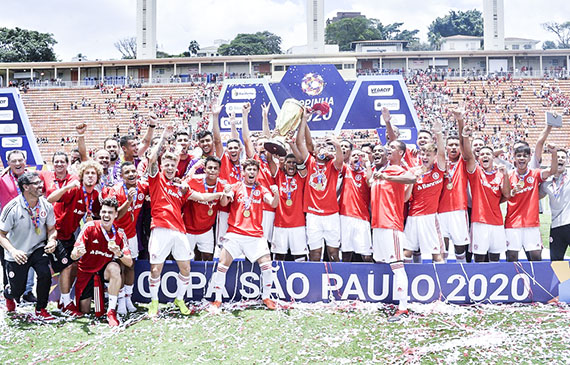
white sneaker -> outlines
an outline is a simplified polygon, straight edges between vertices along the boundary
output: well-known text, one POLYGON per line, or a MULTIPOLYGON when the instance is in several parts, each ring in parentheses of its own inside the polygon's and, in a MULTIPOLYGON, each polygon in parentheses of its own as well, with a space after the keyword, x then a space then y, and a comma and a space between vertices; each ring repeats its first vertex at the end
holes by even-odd
POLYGON ((121 315, 125 315, 128 314, 124 296, 118 299, 117 308, 117 313, 121 315))
POLYGON ((138 310, 136 306, 132 303, 131 296, 129 295, 130 296, 125 296, 125 301, 126 307, 128 311, 128 312, 133 313, 131 312, 135 312, 138 310))

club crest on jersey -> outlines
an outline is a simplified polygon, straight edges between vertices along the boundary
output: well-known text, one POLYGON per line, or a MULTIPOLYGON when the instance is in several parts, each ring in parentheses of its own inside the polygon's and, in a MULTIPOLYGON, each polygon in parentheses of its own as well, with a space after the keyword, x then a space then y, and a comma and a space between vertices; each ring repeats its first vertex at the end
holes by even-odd
POLYGON ((533 184, 534 182, 534 177, 532 176, 528 176, 526 180, 528 182, 526 183, 533 184))
POLYGON ((433 179, 435 180, 439 179, 439 174, 438 172, 434 172, 432 175, 433 179))
POLYGON ((261 193, 259 190, 255 190, 253 193, 253 194, 255 197, 259 197, 261 193))
POLYGON ((357 181, 361 181, 362 179, 362 175, 359 174, 355 176, 355 180, 357 181))
MULTIPOLYGON (((297 182, 295 178, 294 178, 290 180, 290 191, 291 193, 297 190, 298 187, 297 182)), ((287 189, 287 182, 285 181, 281 183, 280 190, 283 193, 287 194, 288 190, 287 189)))
POLYGON ((47 212, 45 210, 41 210, 43 211, 40 211, 40 217, 42 218, 46 218, 47 216, 47 212))
POLYGON ((138 200, 144 200, 144 194, 143 193, 139 193, 138 196, 138 200))

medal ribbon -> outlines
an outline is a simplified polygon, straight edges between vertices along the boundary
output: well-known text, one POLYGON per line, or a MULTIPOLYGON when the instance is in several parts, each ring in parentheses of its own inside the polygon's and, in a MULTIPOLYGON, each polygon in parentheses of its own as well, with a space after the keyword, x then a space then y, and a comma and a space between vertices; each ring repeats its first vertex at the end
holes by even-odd
MULTIPOLYGON (((254 183, 250 195, 245 199, 244 200, 244 209, 246 210, 250 210, 250 208, 255 190, 256 190, 257 184, 254 183)), ((247 188, 245 184, 243 184, 243 192, 244 196, 247 196, 247 188)))
POLYGON ((24 199, 24 200, 28 214, 29 214, 36 231, 37 234, 39 234, 40 227, 39 226, 40 217, 39 214, 39 200, 35 207, 35 212, 34 212, 25 198, 24 199))
POLYGON ((319 167, 321 164, 317 163, 316 165, 317 171, 317 178, 318 184, 321 184, 320 186, 322 187, 322 179, 326 170, 326 165, 322 164, 324 168, 319 167))
POLYGON ((292 195, 291 186, 291 182, 293 178, 294 177, 287 176, 286 174, 286 186, 287 200, 291 200, 291 193, 292 195))
POLYGON ((101 226, 101 229, 106 240, 109 242, 115 239, 116 235, 116 230, 113 224, 111 227, 111 228, 113 236, 111 239, 105 229, 101 226))
POLYGON ((522 180, 523 185, 524 184, 524 180, 526 176, 530 173, 530 169, 528 169, 526 173, 523 175, 522 176, 517 173, 516 174, 519 180, 519 184, 522 180))
POLYGON ((235 176, 237 176, 237 180, 240 181, 241 181, 241 165, 235 166, 237 165, 232 163, 232 169, 234 173, 235 176))
POLYGON ((89 198, 84 185, 82 188, 83 194, 83 198, 85 206, 87 211, 86 214, 83 219, 85 221, 87 216, 92 216, 92 213, 93 201, 92 197, 93 191, 90 195, 89 193, 89 198))
MULTIPOLYGON (((206 181, 206 178, 203 179, 204 189, 205 193, 209 193, 208 189, 212 187, 212 186, 209 186, 206 181)), ((216 181, 214 185, 213 185, 213 193, 215 194, 217 191, 217 187, 218 179, 216 179, 216 181)), ((215 203, 213 202, 207 202, 208 207, 211 208, 212 208, 215 203)))
POLYGON ((18 194, 21 194, 21 190, 20 189, 16 178, 12 172, 11 170, 9 174, 18 192, 18 194))
MULTIPOLYGON (((136 203, 138 196, 138 187, 139 186, 135 185, 136 193, 132 203, 131 204, 131 220, 134 220, 134 211, 136 203)), ((124 181, 123 183, 123 188, 126 200, 128 200, 128 190, 124 181)))

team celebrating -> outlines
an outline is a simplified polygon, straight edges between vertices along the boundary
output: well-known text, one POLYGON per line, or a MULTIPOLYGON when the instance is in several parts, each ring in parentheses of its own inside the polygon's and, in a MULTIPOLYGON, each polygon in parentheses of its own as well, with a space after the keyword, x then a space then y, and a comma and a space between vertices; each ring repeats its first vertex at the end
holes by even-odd
POLYGON ((339 140, 333 135, 313 139, 307 122, 315 110, 304 108, 298 129, 285 135, 285 156, 271 155, 264 145, 275 136, 269 128, 269 104, 262 105, 262 132, 251 133, 249 127, 250 103, 243 104, 240 136, 236 116, 230 113, 231 137, 223 144, 218 120, 223 105, 212 106, 212 130, 199 130, 192 139, 189 130, 172 124, 161 127, 155 114, 148 117, 148 129, 139 143, 132 135, 106 139, 103 146, 89 158, 85 144, 86 124, 77 125, 78 147, 69 155, 57 151, 52 158, 52 171, 27 171, 25 152, 14 149, 7 154, 8 166, 0 180, 0 243, 7 311, 16 311, 16 302, 36 283, 36 317, 48 322, 55 318, 46 310, 51 283, 51 271, 59 273, 60 311, 67 316, 80 317, 90 312, 93 301, 97 317, 105 315, 110 326, 120 325, 120 316, 138 310, 131 299, 135 280, 134 261, 144 256, 150 263, 148 316, 158 316, 162 267, 167 259, 175 260, 179 269, 174 304, 184 316, 191 313, 184 300, 190 281, 191 261, 219 260, 209 286, 213 294, 210 308, 215 312, 221 305, 227 272, 234 259, 241 258, 260 264, 263 302, 269 310, 279 306, 270 296, 275 276, 271 260, 367 262, 389 263, 394 275, 394 297, 399 307, 389 321, 398 321, 407 315, 408 279, 403 266, 429 256, 434 263, 444 263, 452 250, 457 262, 494 262, 504 255, 508 261, 516 261, 522 249, 529 260, 542 260, 539 213, 541 197, 548 196, 552 215, 550 259, 563 260, 570 236, 570 181, 567 177, 568 153, 545 142, 552 127, 546 126, 535 147, 523 141, 517 142, 511 157, 489 146, 474 134, 461 109, 454 110, 450 118, 452 126, 444 129, 441 120, 432 120, 430 128, 417 131, 417 147, 404 144, 387 108, 382 109, 381 125, 385 127, 385 144, 354 146, 350 140, 339 140), (549 168, 541 169, 542 153, 552 154, 549 168), (153 136, 156 128, 163 129, 161 136, 153 136), (506 202, 506 215, 504 219, 501 204, 506 202), (108 298, 105 312, 105 291, 108 298))

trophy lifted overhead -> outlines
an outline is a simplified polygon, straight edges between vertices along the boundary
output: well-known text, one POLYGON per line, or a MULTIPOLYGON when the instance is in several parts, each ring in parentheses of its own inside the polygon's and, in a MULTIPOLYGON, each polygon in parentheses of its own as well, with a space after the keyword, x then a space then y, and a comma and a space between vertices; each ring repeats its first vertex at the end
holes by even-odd
MULTIPOLYGON (((269 141, 265 142, 264 146, 265 150, 272 154, 282 156, 286 156, 287 152, 285 146, 285 137, 289 132, 297 129, 300 123, 302 115, 305 111, 304 104, 294 98, 290 98, 285 100, 281 108, 281 111, 276 120, 275 125, 275 131, 277 135, 269 141)), ((309 112, 316 112, 323 115, 329 113, 330 106, 326 103, 314 104, 312 109, 306 111, 309 112)))

